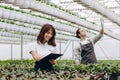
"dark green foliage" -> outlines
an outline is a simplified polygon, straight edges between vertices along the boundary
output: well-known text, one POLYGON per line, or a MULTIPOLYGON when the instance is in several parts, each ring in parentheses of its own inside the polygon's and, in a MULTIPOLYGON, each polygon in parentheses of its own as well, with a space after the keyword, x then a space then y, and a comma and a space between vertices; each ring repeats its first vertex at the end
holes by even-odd
POLYGON ((69 60, 61 60, 57 61, 57 63, 58 64, 54 65, 55 71, 53 72, 45 72, 37 71, 39 72, 34 72, 33 68, 34 66, 34 61, 32 60, 21 60, 23 61, 17 60, 7 60, 5 61, 0 61, 0 80, 19 80, 17 79, 22 80, 34 80, 32 79, 38 80, 36 79, 41 80, 49 80, 47 79, 54 80, 77 80, 78 78, 84 80, 95 80, 99 79, 100 80, 104 80, 110 76, 112 74, 120 74, 120 61, 99 61, 99 63, 97 64, 92 64, 86 65, 80 64, 78 65, 73 62, 75 61, 69 60))

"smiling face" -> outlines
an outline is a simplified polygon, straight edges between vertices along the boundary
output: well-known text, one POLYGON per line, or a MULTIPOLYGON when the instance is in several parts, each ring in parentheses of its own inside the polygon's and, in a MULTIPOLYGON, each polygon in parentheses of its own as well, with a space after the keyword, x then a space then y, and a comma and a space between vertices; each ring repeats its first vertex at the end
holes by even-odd
POLYGON ((51 39, 53 35, 53 31, 51 29, 47 31, 44 35, 44 41, 47 42, 51 39))
POLYGON ((54 27, 50 24, 44 24, 41 29, 37 37, 37 41, 38 45, 41 41, 42 44, 45 44, 47 42, 49 45, 56 46, 55 38, 56 32, 54 27))

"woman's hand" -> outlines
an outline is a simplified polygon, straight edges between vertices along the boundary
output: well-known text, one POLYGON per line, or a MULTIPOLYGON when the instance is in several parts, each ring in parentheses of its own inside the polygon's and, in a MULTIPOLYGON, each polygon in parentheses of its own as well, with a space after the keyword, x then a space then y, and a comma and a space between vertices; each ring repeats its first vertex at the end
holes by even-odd
POLYGON ((36 61, 40 61, 41 59, 42 58, 36 55, 34 57, 35 62, 36 61))
POLYGON ((52 59, 49 60, 49 61, 52 65, 56 64, 56 60, 52 59))
POLYGON ((42 57, 39 56, 36 51, 32 51, 32 57, 33 57, 35 61, 37 61, 41 60, 42 57))
POLYGON ((103 25, 100 31, 100 34, 104 34, 104 30, 103 25))
POLYGON ((103 22, 105 20, 101 19, 101 27, 100 34, 104 34, 103 22))

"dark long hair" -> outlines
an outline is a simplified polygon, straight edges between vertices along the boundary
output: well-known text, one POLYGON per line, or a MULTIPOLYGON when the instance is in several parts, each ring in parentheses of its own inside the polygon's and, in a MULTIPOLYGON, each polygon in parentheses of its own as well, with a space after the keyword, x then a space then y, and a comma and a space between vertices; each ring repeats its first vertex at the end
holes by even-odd
POLYGON ((79 38, 80 38, 79 33, 80 35, 80 28, 78 28, 76 32, 76 37, 79 38))
POLYGON ((54 27, 50 24, 44 24, 41 29, 37 37, 37 41, 38 45, 40 42, 43 43, 45 33, 49 31, 51 29, 53 33, 52 37, 51 38, 48 42, 49 45, 56 46, 55 38, 56 32, 54 27))

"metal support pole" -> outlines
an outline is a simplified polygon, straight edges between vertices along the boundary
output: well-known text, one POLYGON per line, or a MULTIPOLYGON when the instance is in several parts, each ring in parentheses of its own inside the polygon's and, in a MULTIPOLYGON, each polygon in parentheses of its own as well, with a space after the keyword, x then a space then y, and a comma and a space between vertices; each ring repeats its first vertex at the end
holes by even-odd
MULTIPOLYGON (((119 42, 119 46, 118 44, 119 48, 119 52, 118 50, 119 54, 119 60, 120 58, 120 40, 119 42)), ((119 28, 119 32, 120 34, 120 30, 119 28)))
POLYGON ((119 59, 120 57, 120 40, 119 42, 119 59))
POLYGON ((13 44, 11 44, 11 60, 13 60, 13 44))
POLYGON ((63 55, 66 51, 71 41, 69 40, 66 44, 62 52, 63 55))
POLYGON ((21 60, 23 60, 23 35, 21 33, 21 60))
MULTIPOLYGON (((62 54, 61 51, 61 40, 59 40, 59 53, 62 54)), ((61 61, 61 56, 60 59, 61 61)))
POLYGON ((74 50, 73 52, 74 48, 74 41, 72 41, 72 58, 74 61, 74 50))
POLYGON ((59 51, 61 55, 61 40, 59 40, 59 51))
POLYGON ((110 60, 108 56, 106 54, 105 50, 101 47, 99 43, 97 43, 98 45, 101 49, 101 50, 108 60, 110 60))
MULTIPOLYGON (((120 40, 119 42, 119 60, 120 58, 120 40)), ((120 6, 120 0, 118 1, 119 3, 120 6)), ((120 13, 120 8, 119 10, 119 15, 120 13)), ((120 34, 120 30, 119 28, 119 32, 120 34)))

